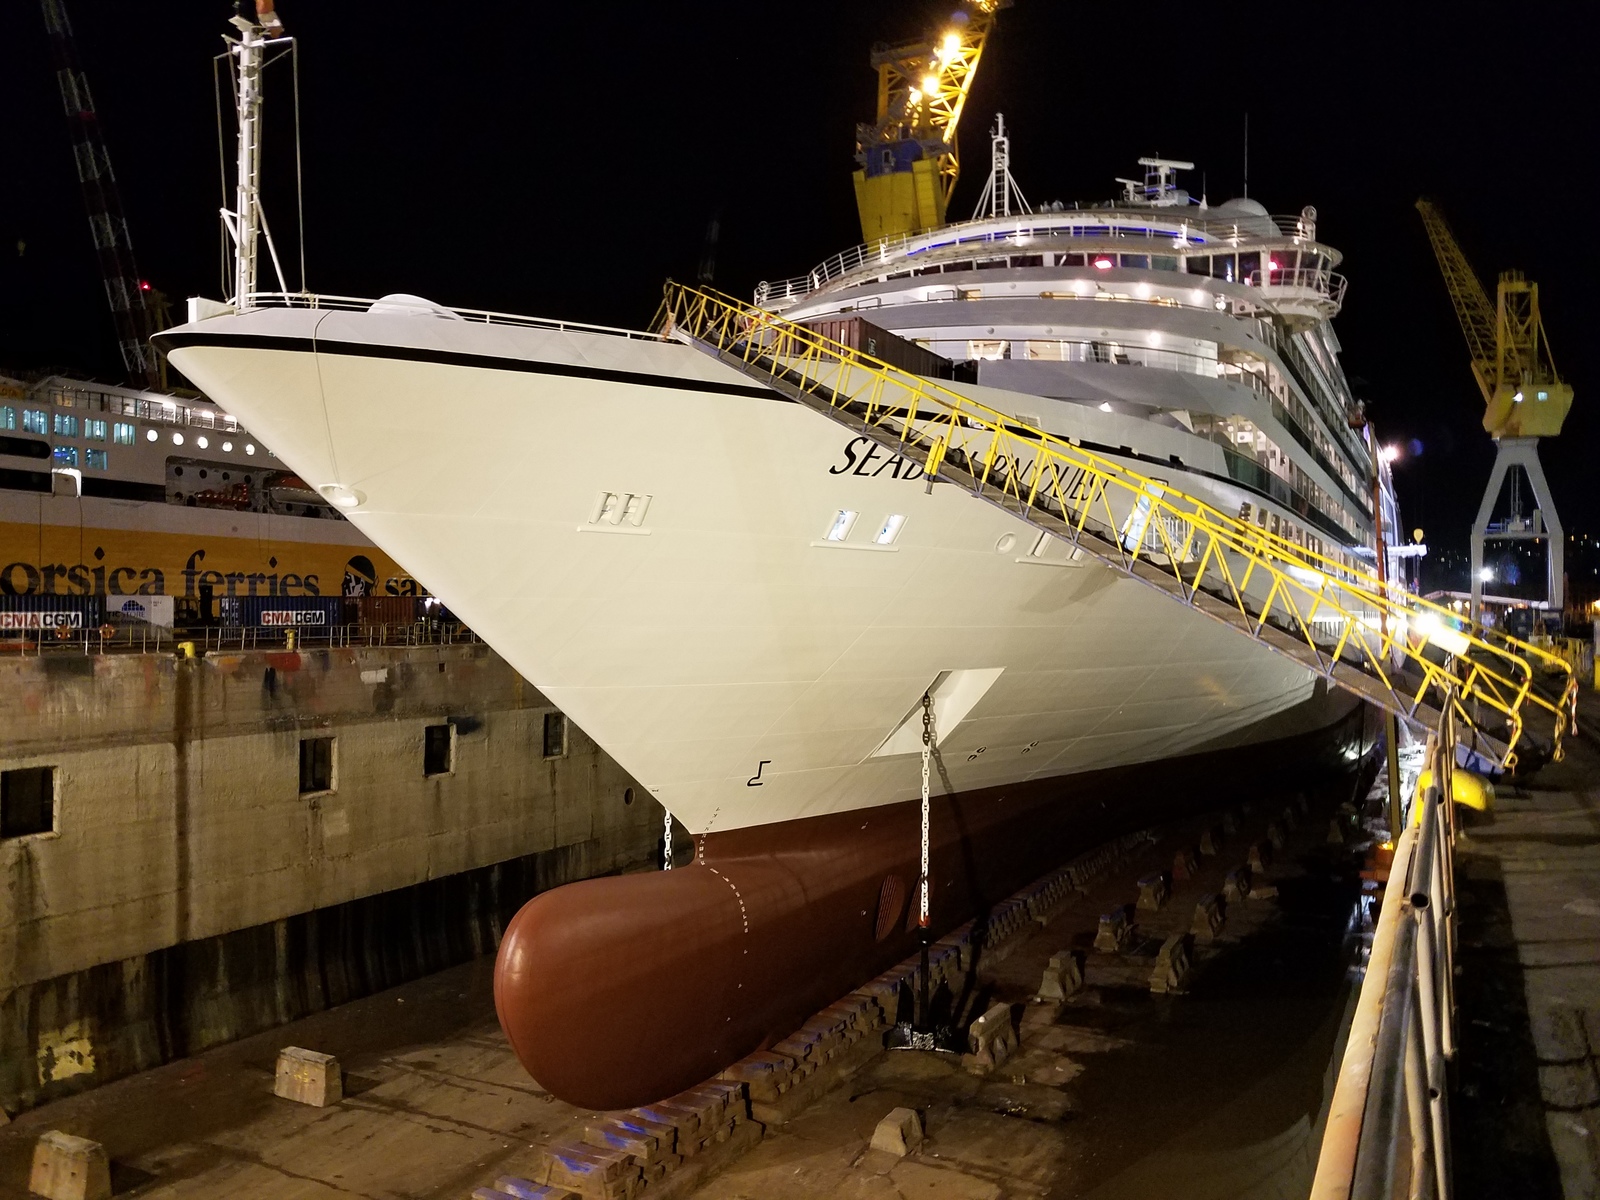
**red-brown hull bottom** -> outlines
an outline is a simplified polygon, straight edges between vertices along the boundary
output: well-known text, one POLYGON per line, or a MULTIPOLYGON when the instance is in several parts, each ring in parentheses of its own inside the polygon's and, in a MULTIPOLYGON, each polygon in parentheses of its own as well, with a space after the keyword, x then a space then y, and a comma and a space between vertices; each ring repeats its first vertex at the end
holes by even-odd
MULTIPOLYGON (((920 807, 914 802, 699 836, 695 864, 672 871, 595 879, 563 886, 533 898, 509 924, 496 961, 495 1000, 502 1027, 523 1066, 553 1095, 581 1107, 604 1110, 649 1103, 697 1084, 743 1056, 787 1036, 815 1012, 917 950, 914 909, 920 807), (880 913, 880 898, 896 893, 895 912, 880 913), (883 886, 894 875, 904 887, 883 886)), ((1293 772, 1303 781, 1324 753, 1331 764, 1363 736, 1360 712, 1330 729, 1270 744, 938 798, 932 806, 933 927, 937 937, 1080 852, 1120 834, 1260 793, 1293 772)))

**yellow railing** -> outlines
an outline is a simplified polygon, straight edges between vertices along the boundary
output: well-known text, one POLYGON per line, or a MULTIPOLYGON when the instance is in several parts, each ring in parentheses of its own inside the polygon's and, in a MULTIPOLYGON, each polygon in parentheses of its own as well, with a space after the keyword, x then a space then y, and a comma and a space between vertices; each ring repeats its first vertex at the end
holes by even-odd
POLYGON ((711 291, 668 283, 657 329, 696 344, 796 399, 831 413, 923 464, 928 478, 962 484, 993 503, 1313 669, 1334 683, 1415 722, 1431 725, 1439 708, 1452 707, 1506 769, 1514 768, 1528 710, 1548 718, 1551 758, 1562 757, 1562 737, 1575 717, 1576 685, 1569 663, 1543 649, 1476 626, 1458 628, 1456 615, 1375 576, 1356 562, 1318 554, 1121 465, 757 307, 711 291), (1541 687, 1535 671, 1556 676, 1541 687), (1503 730, 1484 726, 1499 717, 1503 730))

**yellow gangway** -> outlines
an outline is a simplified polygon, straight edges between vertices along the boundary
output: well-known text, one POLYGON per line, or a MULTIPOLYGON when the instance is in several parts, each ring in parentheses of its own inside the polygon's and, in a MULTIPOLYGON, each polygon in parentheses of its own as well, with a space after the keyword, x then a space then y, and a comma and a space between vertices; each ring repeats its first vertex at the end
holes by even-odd
POLYGON ((1474 749, 1510 771, 1531 745, 1535 760, 1562 758, 1562 737, 1575 723, 1576 683, 1569 663, 1549 651, 1476 625, 1459 626, 1456 614, 1378 578, 1355 561, 1318 554, 1121 465, 755 306, 710 290, 668 282, 657 331, 692 344, 785 395, 922 464, 929 480, 954 484, 1300 664, 1336 685, 1422 728, 1433 729, 1443 711, 1454 711, 1474 749))

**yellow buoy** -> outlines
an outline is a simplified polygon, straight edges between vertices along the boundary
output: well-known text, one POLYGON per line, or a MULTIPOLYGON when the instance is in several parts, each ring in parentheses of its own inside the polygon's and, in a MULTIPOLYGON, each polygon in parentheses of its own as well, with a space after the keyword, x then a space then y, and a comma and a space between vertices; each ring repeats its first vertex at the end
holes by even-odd
MULTIPOLYGON (((1457 767, 1452 773, 1454 803, 1479 812, 1489 812, 1493 809, 1495 795, 1493 785, 1485 776, 1457 767)), ((1417 795, 1422 795, 1432 784, 1431 770, 1425 767, 1417 779, 1417 795)), ((1412 824, 1419 824, 1422 809, 1420 803, 1413 808, 1412 824)))

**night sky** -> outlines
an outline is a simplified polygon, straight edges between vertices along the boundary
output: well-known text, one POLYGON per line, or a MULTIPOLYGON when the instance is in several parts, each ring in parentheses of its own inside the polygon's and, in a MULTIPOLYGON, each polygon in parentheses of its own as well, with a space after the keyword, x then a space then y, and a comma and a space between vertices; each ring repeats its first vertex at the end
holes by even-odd
MULTIPOLYGON (((1424 192, 1440 202, 1481 277, 1518 265, 1538 282, 1557 363, 1578 394, 1564 434, 1543 453, 1568 531, 1600 531, 1595 471, 1594 286, 1580 283, 1600 258, 1585 228, 1596 203, 1592 37, 1579 5, 1093 5, 1017 0, 988 46, 960 133, 967 167, 951 215, 968 216, 987 170, 987 126, 998 108, 1012 129, 1014 172, 1030 200, 1102 201, 1147 153, 1195 161, 1185 186, 1217 203, 1241 191, 1245 114, 1249 115, 1250 194, 1277 214, 1317 206, 1320 236, 1343 251, 1351 290, 1337 326, 1347 370, 1386 440, 1419 445, 1397 469, 1404 515, 1437 549, 1462 548, 1493 454, 1463 341, 1412 202, 1424 192)), ((652 317, 664 277, 694 278, 716 217, 715 285, 745 296, 756 280, 794 275, 860 239, 850 181, 854 122, 873 117, 872 42, 914 36, 948 10, 926 0, 745 4, 362 4, 279 0, 288 31, 300 38, 307 286, 357 297, 407 290, 449 304, 637 326, 652 317)), ((66 0, 122 191, 141 273, 170 297, 220 296, 217 141, 211 63, 232 6, 217 0, 148 3, 66 0)), ((119 370, 38 6, 31 0, 0 3, 0 368, 56 367, 115 379, 119 370)), ((267 211, 281 250, 297 259, 289 64, 269 76, 267 211)))

